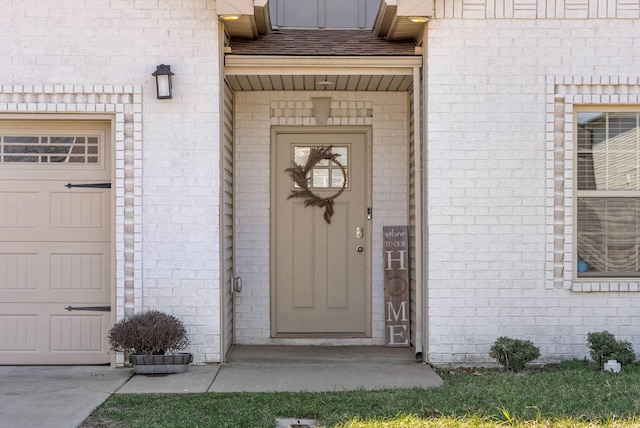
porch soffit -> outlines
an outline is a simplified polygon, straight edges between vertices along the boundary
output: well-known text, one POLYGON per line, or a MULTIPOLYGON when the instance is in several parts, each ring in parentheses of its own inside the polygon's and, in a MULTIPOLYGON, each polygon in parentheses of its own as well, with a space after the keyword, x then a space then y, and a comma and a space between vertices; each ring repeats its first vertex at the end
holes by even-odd
POLYGON ((421 67, 422 61, 421 50, 413 40, 390 42, 375 36, 370 31, 354 30, 298 30, 289 29, 262 36, 258 40, 231 39, 225 55, 225 77, 234 90, 339 90, 362 91, 405 91, 411 86, 414 67, 421 67))
POLYGON ((225 78, 232 88, 239 91, 282 90, 349 91, 406 91, 412 86, 414 69, 422 66, 422 56, 394 57, 380 57, 376 56, 364 57, 328 57, 316 56, 312 57, 260 56, 226 55, 225 60, 225 78))

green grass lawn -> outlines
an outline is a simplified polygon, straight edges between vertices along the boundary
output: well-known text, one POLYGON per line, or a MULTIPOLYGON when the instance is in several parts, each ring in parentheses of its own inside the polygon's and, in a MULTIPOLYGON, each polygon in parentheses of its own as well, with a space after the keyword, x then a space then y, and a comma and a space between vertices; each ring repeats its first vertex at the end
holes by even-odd
POLYGON ((425 427, 486 427, 499 426, 559 428, 576 427, 640 427, 640 365, 627 366, 619 374, 600 371, 583 361, 570 361, 558 366, 527 370, 520 373, 507 373, 500 370, 472 369, 460 369, 439 372, 444 381, 444 386, 431 389, 408 389, 327 393, 233 393, 113 395, 84 422, 83 427, 274 427, 276 417, 317 419, 327 427, 357 428, 382 427, 386 428, 425 427))

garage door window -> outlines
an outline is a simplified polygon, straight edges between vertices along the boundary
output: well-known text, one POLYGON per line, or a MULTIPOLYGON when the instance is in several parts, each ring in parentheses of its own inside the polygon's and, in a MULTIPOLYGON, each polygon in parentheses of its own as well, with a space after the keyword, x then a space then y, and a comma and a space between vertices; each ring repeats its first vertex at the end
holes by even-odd
POLYGON ((83 135, 79 136, 29 136, 1 135, 0 140, 0 162, 5 163, 47 163, 51 164, 60 163, 89 164, 99 164, 99 140, 98 136, 83 135))

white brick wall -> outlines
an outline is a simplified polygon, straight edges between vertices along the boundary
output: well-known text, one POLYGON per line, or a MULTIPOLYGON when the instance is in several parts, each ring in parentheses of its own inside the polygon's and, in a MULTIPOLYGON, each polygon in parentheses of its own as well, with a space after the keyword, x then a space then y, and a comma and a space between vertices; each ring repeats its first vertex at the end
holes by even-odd
MULTIPOLYGON (((161 1, 97 0, 89 2, 82 0, 4 0, 0 5, 0 50, 3 59, 0 64, 1 91, 5 94, 36 93, 23 103, 26 112, 99 112, 102 105, 116 102, 103 100, 105 94, 124 87, 137 88, 137 111, 113 112, 116 134, 131 134, 131 155, 116 155, 115 191, 118 198, 116 223, 117 315, 146 308, 159 308, 184 319, 192 339, 191 350, 197 362, 218 361, 220 357, 219 320, 219 188, 219 97, 218 24, 214 0, 165 0, 161 1), (170 64, 174 73, 174 100, 156 100, 155 83, 151 74, 159 63, 170 64), (116 120, 118 114, 131 116, 116 120), (125 163, 131 167, 131 173, 124 167, 125 163)), ((10 94, 7 106, 14 104, 10 94)))
MULTIPOLYGON (((548 82, 566 81, 569 90, 584 76, 613 76, 605 81, 637 81, 640 68, 640 59, 635 52, 640 36, 637 20, 480 20, 436 19, 429 22, 428 53, 428 122, 429 334, 429 360, 436 364, 481 364, 494 362, 488 356, 489 347, 498 336, 505 335, 533 340, 541 349, 543 361, 587 356, 586 333, 608 329, 620 339, 630 340, 640 352, 640 314, 632 308, 640 306, 638 293, 613 291, 585 293, 554 287, 553 276, 546 275, 548 260, 553 265, 554 245, 553 194, 553 163, 547 156, 553 149, 553 114, 548 114, 548 82)), ((571 209, 565 231, 569 240, 564 249, 571 252, 571 209)), ((620 289, 605 285, 596 290, 620 289)), ((565 194, 570 200, 571 188, 565 194)))
POLYGON ((269 249, 270 147, 270 125, 315 125, 315 118, 310 117, 309 102, 314 92, 270 92, 237 92, 235 100, 236 112, 236 260, 236 274, 243 278, 243 291, 236 296, 236 328, 237 342, 241 344, 357 344, 364 345, 384 343, 383 284, 381 257, 375 256, 382 253, 381 241, 382 225, 407 225, 408 180, 407 175, 408 97, 407 93, 322 92, 322 96, 332 97, 332 114, 337 115, 329 119, 329 126, 336 124, 372 126, 373 150, 373 175, 372 316, 372 339, 319 340, 295 339, 270 339, 269 249))

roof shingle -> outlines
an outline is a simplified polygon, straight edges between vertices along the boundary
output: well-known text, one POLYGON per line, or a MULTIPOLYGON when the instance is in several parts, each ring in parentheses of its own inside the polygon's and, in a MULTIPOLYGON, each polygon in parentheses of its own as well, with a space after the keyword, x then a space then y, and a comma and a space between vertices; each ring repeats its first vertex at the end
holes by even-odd
POLYGON ((396 56, 415 55, 415 44, 414 40, 390 41, 377 37, 369 30, 340 30, 318 29, 281 29, 273 31, 254 40, 242 39, 230 39, 231 54, 246 55, 277 55, 300 56, 396 56))

